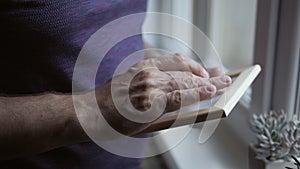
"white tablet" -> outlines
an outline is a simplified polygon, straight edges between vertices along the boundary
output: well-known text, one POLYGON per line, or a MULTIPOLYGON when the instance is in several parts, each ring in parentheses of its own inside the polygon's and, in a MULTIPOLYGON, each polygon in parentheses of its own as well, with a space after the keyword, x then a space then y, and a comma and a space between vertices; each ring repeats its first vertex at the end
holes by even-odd
POLYGON ((216 96, 210 99, 198 102, 189 106, 182 107, 180 110, 172 112, 167 113, 155 121, 146 129, 142 133, 152 132, 166 129, 200 122, 220 118, 227 117, 243 95, 261 71, 261 67, 259 65, 255 65, 241 70, 232 71, 232 72, 226 73, 233 78, 233 82, 231 86, 227 87, 225 92, 222 95, 216 96))

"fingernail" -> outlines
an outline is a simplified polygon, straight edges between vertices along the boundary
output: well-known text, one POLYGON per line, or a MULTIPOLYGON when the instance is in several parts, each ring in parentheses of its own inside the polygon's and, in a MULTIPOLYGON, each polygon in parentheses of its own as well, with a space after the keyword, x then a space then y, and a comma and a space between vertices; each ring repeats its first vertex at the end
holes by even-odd
POLYGON ((207 93, 213 93, 215 91, 215 87, 213 86, 206 86, 205 89, 207 93))
POLYGON ((230 77, 226 75, 226 76, 221 77, 221 81, 224 83, 231 83, 231 78, 230 77))

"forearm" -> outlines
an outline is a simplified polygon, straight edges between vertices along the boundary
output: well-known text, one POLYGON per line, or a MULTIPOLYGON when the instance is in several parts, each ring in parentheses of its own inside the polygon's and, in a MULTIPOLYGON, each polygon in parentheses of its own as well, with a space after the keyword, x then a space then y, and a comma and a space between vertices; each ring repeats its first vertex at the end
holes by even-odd
POLYGON ((0 159, 6 159, 34 154, 44 152, 62 146, 87 140, 87 138, 78 121, 73 107, 72 96, 70 95, 45 94, 37 96, 11 97, 0 97, 0 159))

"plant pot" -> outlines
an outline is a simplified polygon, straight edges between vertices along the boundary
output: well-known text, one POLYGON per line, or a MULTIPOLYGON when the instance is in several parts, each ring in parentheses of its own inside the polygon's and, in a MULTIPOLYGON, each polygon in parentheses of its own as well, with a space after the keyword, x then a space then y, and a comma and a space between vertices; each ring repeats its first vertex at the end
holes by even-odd
POLYGON ((273 161, 263 160, 257 159, 255 158, 256 154, 253 150, 251 146, 249 146, 249 169, 285 169, 285 167, 290 167, 295 168, 293 162, 288 162, 283 160, 279 160, 273 161))

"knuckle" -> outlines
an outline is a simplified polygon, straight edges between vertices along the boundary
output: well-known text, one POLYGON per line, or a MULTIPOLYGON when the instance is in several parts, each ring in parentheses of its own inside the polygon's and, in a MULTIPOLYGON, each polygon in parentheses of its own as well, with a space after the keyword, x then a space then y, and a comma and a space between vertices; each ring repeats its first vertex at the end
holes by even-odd
POLYGON ((149 59, 143 60, 135 64, 135 67, 140 67, 138 68, 145 67, 153 67, 155 64, 155 60, 156 59, 153 58, 149 59))
POLYGON ((138 75, 142 76, 143 77, 150 77, 151 73, 149 70, 141 70, 138 75))
POLYGON ((137 110, 144 111, 148 110, 151 106, 151 104, 149 100, 149 97, 147 95, 143 94, 141 95, 137 95, 132 97, 131 100, 131 101, 133 105, 137 110))
POLYGON ((147 65, 152 66, 156 65, 155 64, 155 60, 157 59, 153 58, 150 58, 152 59, 148 59, 146 60, 147 64, 147 65))
POLYGON ((153 58, 149 59, 147 59, 143 61, 143 62, 144 65, 142 66, 147 67, 153 67, 155 64, 155 59, 153 58))
POLYGON ((142 70, 138 73, 137 74, 134 78, 133 80, 136 81, 142 81, 149 78, 151 76, 151 72, 148 70, 142 70))
POLYGON ((177 60, 181 61, 181 62, 185 60, 185 58, 182 54, 178 53, 175 53, 174 56, 177 60))
POLYGON ((173 111, 179 109, 181 106, 181 94, 179 90, 175 90, 177 91, 174 91, 170 93, 167 94, 167 104, 166 111, 173 111))
POLYGON ((134 93, 138 93, 152 91, 150 90, 154 88, 158 85, 155 84, 157 83, 150 80, 146 79, 145 80, 138 82, 134 84, 131 84, 129 87, 129 92, 133 94, 134 93))
POLYGON ((138 83, 134 84, 131 84, 129 87, 129 93, 132 94, 142 92, 147 91, 148 88, 147 87, 145 83, 138 83))
POLYGON ((155 72, 153 72, 149 70, 142 70, 137 74, 131 82, 130 86, 129 86, 132 91, 135 92, 146 91, 152 88, 154 88, 159 85, 158 84, 154 77, 155 77, 155 72), (135 90, 137 91, 134 91, 135 90))
POLYGON ((182 104, 181 103, 181 94, 179 90, 175 90, 177 91, 172 92, 171 97, 171 103, 172 103, 176 105, 182 104))
POLYGON ((149 101, 150 100, 142 100, 140 104, 138 104, 140 105, 136 107, 138 110, 143 111, 147 111, 149 108, 150 110, 151 104, 149 101))
POLYGON ((145 66, 145 62, 147 61, 143 60, 141 61, 135 64, 137 65, 134 66, 139 67, 144 67, 145 66))

